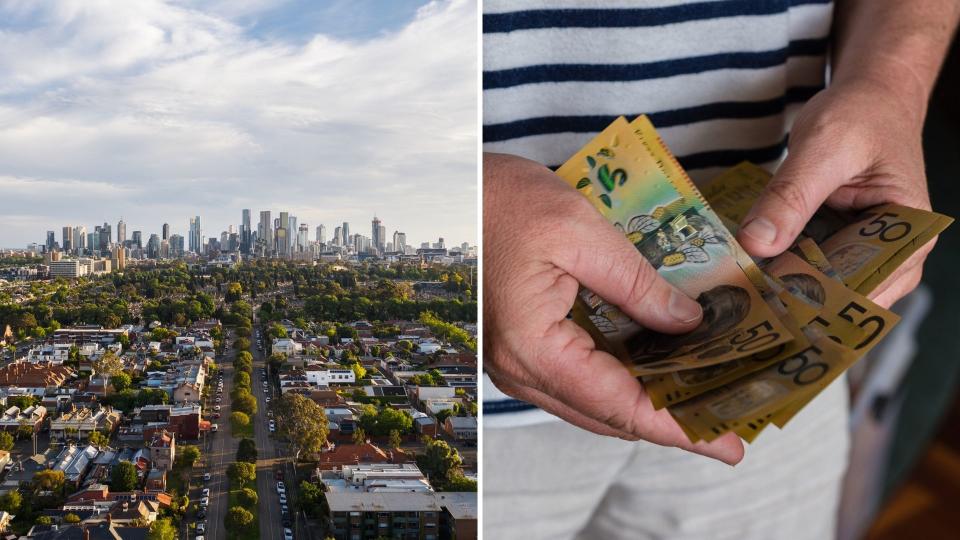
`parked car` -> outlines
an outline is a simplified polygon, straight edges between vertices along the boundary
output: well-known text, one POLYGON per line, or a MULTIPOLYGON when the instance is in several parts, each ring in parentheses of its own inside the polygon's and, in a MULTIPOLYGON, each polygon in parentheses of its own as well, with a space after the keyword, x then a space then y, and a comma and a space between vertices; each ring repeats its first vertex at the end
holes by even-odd
POLYGON ((271 398, 268 396, 266 397, 265 398, 265 403, 269 403, 271 402, 271 398))
POLYGON ((213 416, 214 419, 219 419, 221 416, 222 415, 218 412, 216 412, 213 416))
POLYGON ((285 494, 286 491, 284 482, 282 481, 278 481, 276 485, 276 489, 278 494, 285 494))
POLYGON ((284 540, 293 540, 293 533, 291 529, 289 528, 284 528, 284 540))
POLYGON ((196 532, 201 534, 206 532, 205 531, 205 523, 201 522, 197 522, 199 523, 196 523, 196 532))
POLYGON ((211 427, 211 431, 213 432, 217 432, 218 430, 218 424, 212 424, 211 427))
POLYGON ((276 428, 274 420, 270 420, 269 425, 269 431, 271 432, 275 432, 276 430, 276 428))
POLYGON ((210 481, 211 479, 211 474, 209 473, 204 473, 203 477, 203 481, 206 482, 210 481))
POLYGON ((204 508, 208 507, 209 503, 209 497, 202 497, 200 501, 200 508, 204 508))
POLYGON ((281 493, 279 496, 279 498, 281 505, 285 505, 287 503, 287 499, 285 493, 281 493))
POLYGON ((283 480, 284 477, 283 472, 283 471, 278 469, 277 471, 276 469, 275 476, 276 480, 283 480))
POLYGON ((202 497, 209 498, 210 493, 210 489, 208 488, 203 488, 201 493, 202 497))
MULTIPOLYGON (((221 411, 221 405, 215 405, 214 410, 218 412, 221 411)), ((219 403, 219 398, 218 401, 219 403)))

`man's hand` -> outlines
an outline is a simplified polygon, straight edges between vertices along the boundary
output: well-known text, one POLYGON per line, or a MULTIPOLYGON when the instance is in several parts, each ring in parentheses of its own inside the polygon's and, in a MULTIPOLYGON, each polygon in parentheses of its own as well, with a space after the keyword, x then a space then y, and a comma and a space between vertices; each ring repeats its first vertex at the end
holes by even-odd
POLYGON ((661 278, 623 235, 615 230, 583 197, 544 166, 515 156, 487 154, 484 159, 484 369, 503 392, 539 407, 578 426, 600 434, 675 446, 734 464, 744 456, 742 442, 732 432, 711 443, 691 444, 667 410, 655 411, 641 384, 613 356, 597 350, 589 334, 567 318, 581 284, 617 306, 643 326, 663 332, 678 333, 693 330, 703 317, 700 306, 661 278))
MULTIPOLYGON (((930 210, 921 144, 923 113, 880 81, 861 79, 836 84, 820 93, 804 106, 793 125, 789 145, 789 154, 745 220, 737 239, 752 255, 766 257, 777 255, 789 247, 817 209, 824 203, 836 209, 857 210, 885 203, 893 203, 930 210)), ((923 262, 935 242, 930 242, 909 259, 870 295, 877 303, 887 307, 916 287, 921 278, 923 262)))

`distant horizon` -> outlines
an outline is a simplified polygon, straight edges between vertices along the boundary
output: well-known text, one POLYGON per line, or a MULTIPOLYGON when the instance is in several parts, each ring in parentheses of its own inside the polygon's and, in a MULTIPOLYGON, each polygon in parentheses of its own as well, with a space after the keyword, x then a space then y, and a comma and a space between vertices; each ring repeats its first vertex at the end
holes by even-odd
POLYGON ((176 0, 159 0, 143 10, 132 4, 84 4, 84 10, 54 0, 40 3, 0 3, 0 106, 0 221, 0 244, 23 250, 30 243, 44 243, 46 230, 54 230, 59 243, 63 225, 94 227, 107 218, 113 230, 122 216, 128 229, 159 234, 165 221, 173 233, 187 236, 189 218, 201 214, 207 239, 240 222, 240 209, 250 208, 254 224, 260 210, 287 211, 314 228, 350 222, 352 232, 370 236, 370 220, 377 214, 390 235, 399 229, 414 246, 442 235, 449 244, 478 244, 478 80, 477 5, 466 0, 315 4, 302 2, 208 3, 186 5, 176 0))

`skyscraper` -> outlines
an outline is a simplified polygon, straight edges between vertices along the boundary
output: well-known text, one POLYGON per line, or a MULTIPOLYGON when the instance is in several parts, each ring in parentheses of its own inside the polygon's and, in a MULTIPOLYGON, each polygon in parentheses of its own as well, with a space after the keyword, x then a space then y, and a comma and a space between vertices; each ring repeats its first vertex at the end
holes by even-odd
POLYGON ((316 242, 319 244, 326 244, 326 231, 325 226, 321 224, 317 226, 316 231, 316 242))
POLYGON ((48 252, 52 249, 56 243, 55 236, 55 232, 51 230, 46 232, 46 239, 45 246, 48 252))
POLYGON ((242 217, 240 235, 240 249, 243 254, 249 254, 251 250, 251 239, 252 235, 251 224, 251 213, 250 209, 242 209, 242 217))
POLYGON ((351 241, 350 238, 349 226, 348 222, 343 222, 341 235, 343 242, 341 244, 348 247, 351 241))
POLYGON ((335 245, 344 245, 345 243, 342 236, 342 227, 336 226, 334 232, 334 236, 332 242, 335 245))
POLYGON ((393 232, 393 242, 394 250, 402 253, 405 252, 406 244, 406 240, 405 233, 397 231, 393 232))
POLYGON ((83 254, 87 248, 86 242, 87 234, 85 226, 78 226, 73 228, 73 246, 74 250, 76 250, 78 254, 83 254))
POLYGON ((66 226, 62 228, 62 240, 61 245, 62 251, 67 252, 72 251, 73 247, 73 228, 70 226, 66 226))
POLYGON ((380 252, 382 252, 382 245, 385 239, 381 239, 380 232, 382 228, 381 222, 377 216, 375 215, 372 221, 372 225, 371 230, 372 234, 371 238, 373 247, 380 252))
POLYGON ((169 240, 170 238, 170 228, 168 223, 164 223, 162 227, 162 240, 169 240))
POLYGON ((301 252, 307 251, 307 247, 309 242, 309 224, 303 223, 298 226, 297 245, 296 251, 301 252))
POLYGON ((117 243, 121 245, 126 241, 126 224, 121 217, 117 227, 117 243))
POLYGON ((142 231, 134 230, 132 236, 131 243, 138 249, 142 250, 143 246, 142 237, 142 231))
POLYGON ((286 257, 290 251, 290 217, 288 212, 282 211, 281 210, 276 229, 276 249, 278 257, 286 257))
POLYGON ((270 255, 273 250, 273 241, 274 235, 271 227, 272 227, 271 211, 260 211, 260 220, 258 226, 258 241, 262 250, 261 255, 266 256, 270 255))
POLYGON ((203 238, 201 216, 197 216, 190 219, 189 250, 200 255, 203 251, 203 247, 204 243, 203 238))

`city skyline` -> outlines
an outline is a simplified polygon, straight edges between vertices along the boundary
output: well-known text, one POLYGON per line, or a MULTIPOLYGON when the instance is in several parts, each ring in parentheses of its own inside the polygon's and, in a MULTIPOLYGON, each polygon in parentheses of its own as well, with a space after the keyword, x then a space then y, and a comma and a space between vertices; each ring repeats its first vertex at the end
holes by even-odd
POLYGON ((107 220, 115 226, 122 215, 128 229, 159 234, 164 221, 171 224, 171 234, 188 235, 188 218, 202 214, 207 229, 223 230, 239 221, 233 209, 281 208, 313 227, 348 222, 366 235, 373 212, 388 225, 387 237, 400 222, 408 238, 435 241, 433 224, 442 222, 449 242, 477 244, 477 236, 476 7, 468 1, 411 2, 372 14, 348 4, 311 8, 311 4, 258 3, 241 9, 220 3, 187 7, 176 2, 156 2, 150 10, 90 4, 80 11, 58 3, 0 5, 0 42, 10 45, 0 55, 0 70, 6 82, 0 88, 0 183, 1 247, 17 249, 43 240, 46 230, 82 224, 89 227, 107 220), (296 24, 298 20, 351 20, 352 30, 345 35, 340 24, 296 24), (108 12, 117 25, 99 25, 108 12))
POLYGON ((191 227, 195 218, 200 217, 201 246, 205 246, 210 239, 220 240, 222 233, 231 231, 238 234, 238 241, 243 242, 244 211, 250 211, 250 223, 254 236, 258 233, 259 219, 264 211, 271 214, 271 223, 280 219, 281 212, 296 220, 298 231, 303 231, 306 225, 307 242, 317 242, 318 228, 322 226, 327 245, 343 245, 343 238, 335 239, 332 231, 341 229, 344 224, 352 224, 348 232, 350 236, 361 235, 382 251, 390 244, 396 244, 398 234, 408 246, 418 248, 424 243, 434 244, 442 238, 448 248, 461 246, 464 242, 475 248, 476 243, 444 236, 443 231, 434 231, 434 236, 425 238, 412 237, 401 227, 387 228, 378 214, 369 216, 367 222, 371 224, 370 231, 355 222, 337 220, 331 224, 306 222, 291 212, 255 209, 239 209, 240 219, 221 228, 209 226, 203 216, 199 214, 186 219, 187 225, 180 230, 173 221, 166 221, 151 229, 133 226, 125 216, 121 216, 115 221, 98 221, 91 223, 52 224, 38 233, 35 240, 21 246, 0 246, 0 249, 22 250, 35 243, 39 247, 49 244, 50 232, 61 251, 68 249, 64 244, 64 235, 69 227, 72 231, 70 249, 76 249, 76 228, 83 228, 86 234, 93 234, 96 228, 102 228, 106 224, 111 243, 119 243, 123 234, 123 240, 133 240, 138 232, 145 247, 151 235, 156 235, 159 241, 175 236, 182 237, 187 251, 193 251, 191 236, 191 227), (380 232, 384 234, 379 245, 375 241, 372 228, 373 221, 380 225, 380 232))

